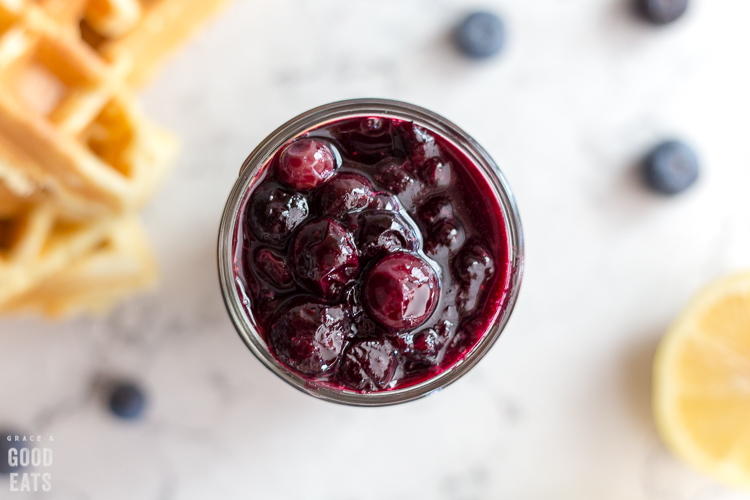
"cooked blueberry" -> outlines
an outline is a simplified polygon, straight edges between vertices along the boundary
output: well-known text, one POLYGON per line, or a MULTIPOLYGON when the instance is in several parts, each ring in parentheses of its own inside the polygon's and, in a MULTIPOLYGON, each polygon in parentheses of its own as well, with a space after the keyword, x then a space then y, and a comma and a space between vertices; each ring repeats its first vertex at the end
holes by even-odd
POLYGON ((267 288, 263 293, 253 297, 253 310, 255 319, 267 330, 272 324, 273 319, 278 313, 279 307, 283 302, 283 298, 277 293, 267 288))
POLYGON ((447 195, 436 195, 427 200, 418 210, 418 216, 421 221, 428 226, 432 227, 445 220, 452 220, 454 214, 452 205, 450 199, 447 195))
POLYGON ((384 338, 388 333, 367 314, 364 308, 362 293, 362 288, 360 283, 353 283, 344 289, 343 295, 344 299, 343 302, 352 320, 352 330, 351 335, 360 338, 384 338))
POLYGON ((432 134, 422 127, 410 122, 404 122, 398 128, 399 136, 410 159, 411 163, 410 168, 419 170, 425 166, 430 159, 441 157, 441 150, 432 134))
POLYGON ((317 195, 319 209, 322 215, 336 219, 341 219, 348 213, 358 211, 368 207, 374 197, 371 183, 361 175, 353 173, 339 173, 323 186, 321 188, 317 195))
POLYGON ((124 382, 117 384, 112 388, 109 399, 109 408, 115 415, 123 419, 135 419, 141 417, 146 405, 146 398, 144 393, 140 387, 132 383, 124 382))
POLYGON ((397 197, 389 193, 385 192, 378 192, 373 194, 373 198, 368 208, 379 210, 383 210, 397 212, 400 210, 400 204, 397 197))
POLYGON ((495 268, 494 261, 487 250, 482 246, 475 243, 471 243, 466 245, 455 259, 454 265, 456 276, 460 282, 461 286, 456 302, 458 307, 461 312, 469 312, 474 310, 478 300, 489 278, 494 274, 495 268))
POLYGON ((391 121, 377 117, 370 117, 362 120, 348 123, 339 124, 333 127, 330 132, 332 136, 341 146, 342 152, 357 162, 373 164, 393 154, 393 140, 391 132, 391 121))
POLYGON ((360 127, 362 131, 365 135, 372 136, 379 136, 389 129, 390 123, 378 117, 369 117, 361 122, 360 127))
POLYGON ((364 311, 361 294, 361 286, 356 281, 345 286, 341 294, 343 298, 343 302, 348 308, 349 312, 352 317, 356 316, 364 311))
POLYGON ((445 187, 449 185, 451 180, 451 163, 439 157, 435 157, 427 160, 420 173, 420 177, 428 186, 435 187, 445 187))
POLYGON ((9 460, 9 451, 12 447, 18 450, 23 447, 29 448, 30 446, 28 442, 15 441, 16 437, 23 440, 23 436, 27 436, 30 434, 13 429, 2 429, 0 432, 0 474, 5 475, 20 471, 24 468, 19 465, 11 466, 9 460))
POLYGON ((643 166, 646 181, 651 188, 664 194, 676 194, 684 191, 694 184, 698 178, 700 169, 697 157, 690 147, 680 141, 668 141, 658 145, 646 158, 643 166))
POLYGON ((455 34, 455 38, 458 46, 466 55, 476 58, 486 58, 494 55, 498 53, 503 49, 505 42, 505 29, 503 21, 495 14, 488 12, 475 12, 468 16, 458 27, 455 34))
POLYGON ((448 319, 440 319, 433 328, 436 332, 438 336, 439 341, 443 344, 453 337, 455 332, 456 327, 456 323, 448 319))
POLYGON ((281 156, 278 167, 278 176, 280 180, 297 190, 311 190, 317 187, 333 176, 337 167, 337 160, 330 144, 320 140, 305 138, 296 141, 288 145, 281 156))
POLYGON ((372 391, 386 388, 393 378, 397 364, 395 357, 393 344, 387 340, 363 340, 353 343, 347 348, 341 361, 338 371, 339 378, 346 387, 358 391, 372 391))
POLYGON ((642 15, 648 20, 655 24, 663 25, 675 21, 685 13, 689 4, 689 0, 637 0, 639 9, 642 15))
POLYGON ((334 367, 342 351, 345 339, 349 334, 351 327, 343 306, 330 306, 312 301, 291 308, 274 323, 269 336, 272 349, 279 360, 301 374, 316 377, 323 375, 334 367))
POLYGON ((432 267, 423 259, 411 253, 399 252, 385 256, 368 272, 363 285, 363 295, 365 307, 369 314, 384 327, 391 330, 397 330, 414 328, 424 323, 431 315, 437 304, 440 295, 438 278, 432 267))
POLYGON ((354 329, 354 333, 357 338, 382 338, 387 336, 388 332, 368 314, 366 312, 362 312, 353 318, 354 329))
POLYGON ((293 284, 293 277, 286 261, 284 257, 270 250, 265 249, 258 252, 255 259, 256 265, 258 269, 267 281, 278 288, 287 288, 293 284))
POLYGON ((432 256, 443 252, 457 251, 463 243, 465 236, 463 229, 457 223, 455 220, 442 220, 429 232, 425 242, 425 252, 432 256))
POLYGON ((436 330, 429 328, 414 333, 408 334, 404 337, 404 341, 405 347, 404 354, 409 360, 420 363, 433 364, 437 364, 441 346, 441 341, 436 330))
POLYGON ((414 229, 400 213, 388 211, 374 210, 368 210, 359 214, 355 224, 352 228, 355 232, 361 257, 365 259, 371 259, 386 253, 390 253, 400 250, 416 251, 418 247, 418 237, 414 229))
POLYGON ((301 228, 293 240, 290 258, 294 275, 301 284, 318 295, 330 299, 336 297, 349 282, 359 275, 359 261, 353 237, 341 224, 330 219, 323 218, 309 222, 301 228))
POLYGON ((410 165, 402 161, 390 159, 380 163, 376 168, 376 172, 374 178, 377 184, 387 190, 397 195, 407 190, 415 182, 409 172, 410 165))
POLYGON ((298 225, 306 219, 309 213, 307 199, 301 194, 288 191, 273 183, 268 183, 259 187, 253 194, 248 204, 249 225, 252 231, 259 239, 271 243, 279 244, 284 242, 298 225))

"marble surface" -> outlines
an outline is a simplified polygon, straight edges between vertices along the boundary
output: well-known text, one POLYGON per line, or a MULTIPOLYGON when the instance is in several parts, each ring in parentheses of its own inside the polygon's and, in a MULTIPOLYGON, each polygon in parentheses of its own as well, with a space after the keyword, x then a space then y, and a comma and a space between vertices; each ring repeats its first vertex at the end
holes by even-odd
MULTIPOLYGON (((661 445, 650 416, 650 363, 661 334, 692 293, 710 280, 734 270, 750 268, 750 187, 748 31, 748 0, 695 0, 686 19, 660 30, 634 20, 622 0, 239 0, 171 62, 142 96, 147 113, 180 134, 185 144, 177 169, 143 215, 159 257, 163 278, 158 292, 129 301, 106 318, 53 323, 31 318, 0 321, 0 423, 54 438, 53 490, 33 497, 60 500, 318 499, 545 500, 741 500, 749 495, 723 488, 680 464, 661 445), (297 392, 273 376, 247 351, 227 319, 219 293, 215 268, 216 235, 222 207, 244 157, 273 129, 296 114, 328 101, 367 96, 401 99, 430 108, 464 127, 496 158, 516 193, 526 233, 527 270, 517 309, 499 343, 475 369, 449 389, 420 401, 385 409, 354 409, 321 402, 297 392), (642 189, 633 170, 643 152, 655 142, 673 136, 685 138, 699 151, 705 174, 689 193, 670 200, 642 189), (482 64, 464 60, 452 49, 447 35, 458 18, 474 6, 492 7, 507 18, 510 42, 503 57, 482 64), (145 421, 131 425, 113 420, 102 406, 97 388, 112 375, 138 378, 148 389, 151 404, 145 421)), ((0 499, 30 496, 9 491, 7 479, 0 479, 0 499)))

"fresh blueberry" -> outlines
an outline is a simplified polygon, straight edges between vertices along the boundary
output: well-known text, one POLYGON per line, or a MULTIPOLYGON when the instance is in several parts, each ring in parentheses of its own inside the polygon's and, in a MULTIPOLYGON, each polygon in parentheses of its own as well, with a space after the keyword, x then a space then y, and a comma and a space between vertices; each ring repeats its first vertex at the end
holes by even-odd
POLYGON ((12 448, 29 447, 27 443, 24 443, 22 447, 19 443, 15 442, 15 436, 24 436, 28 434, 16 430, 4 429, 0 431, 0 474, 9 474, 15 472, 17 472, 23 468, 19 465, 11 466, 9 462, 9 450, 12 448))
POLYGON ((505 43, 505 28, 503 22, 497 15, 487 12, 475 12, 467 17, 458 28, 455 35, 458 46, 466 55, 476 58, 486 58, 495 55, 501 51, 505 43))
POLYGON ((112 412, 117 416, 123 419, 138 419, 142 414, 146 405, 146 398, 141 388, 133 383, 123 382, 117 384, 112 388, 109 399, 109 406, 112 412))
POLYGON ((696 154, 688 145, 678 141, 667 141, 655 147, 646 158, 643 166, 646 181, 651 188, 663 194, 676 194, 684 191, 694 184, 698 177, 700 168, 696 154))
POLYGON ((673 22, 682 16, 688 8, 689 0, 638 0, 638 6, 641 13, 645 18, 655 24, 663 25, 673 22))

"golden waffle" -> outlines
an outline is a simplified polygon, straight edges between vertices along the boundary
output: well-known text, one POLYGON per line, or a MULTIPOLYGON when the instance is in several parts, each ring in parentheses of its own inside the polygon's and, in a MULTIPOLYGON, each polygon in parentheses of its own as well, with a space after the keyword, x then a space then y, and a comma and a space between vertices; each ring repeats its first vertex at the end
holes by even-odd
MULTIPOLYGON (((127 80, 130 85, 139 86, 146 82, 166 58, 170 55, 210 16, 226 4, 228 0, 88 0, 83 20, 79 25, 81 37, 92 46, 107 60, 127 73, 127 80)), ((52 2, 65 4, 76 0, 49 0, 52 2)))
POLYGON ((124 71, 130 85, 137 86, 145 83, 163 61, 183 43, 212 14, 225 4, 226 0, 24 0, 40 7, 51 16, 65 25, 90 47, 94 49, 101 58, 124 71))
MULTIPOLYGON (((24 4, 14 0, 0 0, 0 159, 5 160, 4 177, 9 177, 8 164, 38 186, 46 187, 59 197, 59 204, 74 213, 89 214, 106 211, 122 211, 137 207, 151 190, 155 181, 161 178, 176 150, 175 141, 167 134, 145 120, 122 83, 123 69, 108 64, 88 45, 36 4, 24 4)), ((76 0, 64 0, 70 5, 76 0)))
POLYGON ((25 182, 24 189, 29 185, 46 186, 59 196, 61 204, 73 213, 92 214, 101 211, 121 211, 138 207, 164 173, 176 150, 175 141, 167 134, 145 120, 124 85, 125 81, 142 83, 163 59, 191 33, 207 15, 216 10, 226 0, 0 0, 0 164, 0 178, 11 181, 12 186, 25 182))
POLYGON ((176 139, 144 119, 127 86, 143 83, 159 64, 210 13, 226 0, 0 0, 0 312, 33 309, 56 315, 103 308, 123 295, 150 284, 155 276, 153 260, 142 232, 130 216, 152 193, 176 153, 176 139))
POLYGON ((84 222, 70 220, 61 215, 50 201, 43 196, 37 195, 27 198, 18 198, 4 188, 0 188, 0 252, 0 305, 33 288, 43 280, 58 273, 77 261, 103 241, 113 224, 113 218, 101 217, 84 222))
POLYGON ((15 313, 32 311, 41 312, 52 317, 70 316, 81 313, 103 313, 108 311, 114 304, 133 293, 154 286, 156 279, 156 264, 149 248, 148 241, 144 231, 135 217, 128 217, 115 223, 100 242, 83 255, 77 263, 44 280, 36 287, 0 306, 0 313, 15 313))

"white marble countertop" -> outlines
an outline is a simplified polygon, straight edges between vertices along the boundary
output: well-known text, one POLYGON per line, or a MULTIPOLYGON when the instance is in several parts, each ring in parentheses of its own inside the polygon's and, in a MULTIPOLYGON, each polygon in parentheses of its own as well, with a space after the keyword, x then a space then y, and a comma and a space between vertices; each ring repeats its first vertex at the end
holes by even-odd
MULTIPOLYGON (((698 288, 723 273, 750 267, 750 93, 748 0, 695 0, 687 18, 662 30, 633 20, 625 0, 286 0, 238 0, 172 62, 142 96, 147 113, 180 134, 185 144, 177 169, 143 215, 161 262, 162 284, 157 293, 131 300, 109 317, 56 324, 33 318, 0 321, 0 423, 54 437, 53 490, 37 497, 58 500, 320 499, 539 500, 740 500, 750 496, 722 488, 679 464, 661 445, 650 416, 650 365, 657 342, 671 319, 698 288), (224 312, 215 271, 216 234, 222 207, 244 157, 274 128, 300 112, 333 100, 369 96, 407 100, 441 113, 475 136, 497 160, 515 191, 526 231, 527 270, 517 309, 499 343, 474 370, 447 390, 420 401, 384 409, 355 409, 328 404, 299 393, 266 370, 243 345, 224 312), (646 148, 673 135, 691 142, 701 157, 705 173, 692 191, 671 200, 652 195, 640 186, 633 169, 646 148), (472 6, 490 7, 505 15, 510 41, 503 58, 480 64, 462 59, 448 42, 449 29, 472 6), (113 420, 95 396, 96 380, 113 375, 135 377, 147 387, 151 403, 145 420, 134 425, 113 420)), ((0 478, 0 498, 25 498, 0 478)))

